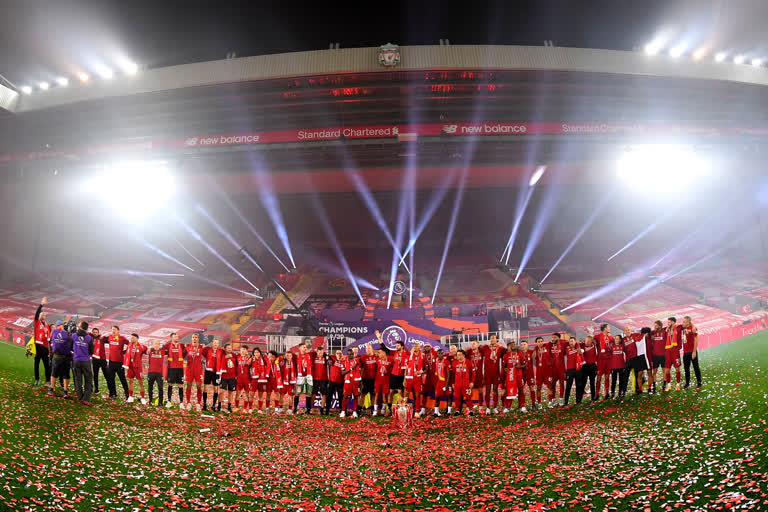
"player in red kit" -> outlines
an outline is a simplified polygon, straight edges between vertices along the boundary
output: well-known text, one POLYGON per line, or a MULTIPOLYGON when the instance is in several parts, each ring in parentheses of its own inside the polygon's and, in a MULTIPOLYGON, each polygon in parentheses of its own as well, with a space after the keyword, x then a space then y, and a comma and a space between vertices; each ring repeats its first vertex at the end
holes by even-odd
POLYGON ((203 372, 203 356, 202 347, 199 343, 199 337, 198 333, 192 333, 191 343, 185 346, 186 365, 185 374, 186 408, 191 411, 193 406, 191 399, 192 387, 195 386, 197 393, 197 409, 201 410, 202 400, 203 372))
POLYGON ((134 380, 138 380, 140 388, 141 404, 146 406, 145 392, 142 373, 143 367, 143 355, 146 351, 146 346, 139 344, 139 335, 135 333, 131 335, 130 342, 125 351, 124 356, 123 368, 126 370, 126 375, 128 379, 129 387, 129 394, 128 403, 134 402, 133 391, 134 393, 134 380))
POLYGON ((422 383, 421 402, 421 411, 420 415, 425 415, 427 404, 429 397, 434 397, 434 383, 431 377, 431 373, 435 358, 434 352, 430 344, 424 344, 423 349, 424 364, 421 379, 422 383))
MULTIPOLYGON (((33 324, 33 334, 35 341, 35 360, 34 364, 35 386, 39 385, 40 381, 39 368, 40 362, 43 362, 45 381, 46 385, 49 385, 51 377, 50 357, 49 353, 50 349, 50 344, 51 326, 46 321, 46 314, 42 309, 47 303, 47 297, 43 297, 36 311, 33 324)), ((95 392, 98 393, 98 386, 95 386, 95 392)), ((96 379, 99 377, 95 374, 96 379)))
POLYGON ((297 367, 296 386, 296 396, 294 397, 293 414, 297 414, 299 401, 303 398, 307 401, 312 400, 307 396, 311 395, 311 391, 313 386, 312 377, 312 355, 308 353, 306 344, 303 343, 298 346, 298 351, 296 363, 297 367))
POLYGON ((434 390, 434 416, 441 417, 440 408, 440 403, 444 398, 446 402, 446 407, 450 407, 451 401, 449 394, 448 386, 449 382, 450 364, 442 349, 437 349, 435 358, 430 366, 430 373, 429 378, 432 382, 432 387, 434 390))
MULTIPOLYGON (((407 360, 409 355, 404 349, 404 343, 400 341, 395 342, 395 351, 392 357, 393 364, 390 372, 389 391, 389 395, 387 403, 392 407, 395 393, 399 392, 402 394, 404 391, 404 378, 407 360)), ((376 335, 379 341, 380 346, 384 346, 380 333, 376 330, 376 335)))
POLYGON ((227 343, 224 348, 223 352, 219 354, 220 359, 219 363, 220 389, 227 398, 227 412, 232 413, 233 409, 232 405, 235 401, 238 371, 238 365, 237 356, 233 353, 231 344, 227 343))
POLYGON ((92 369, 93 373, 93 390, 95 394, 99 395, 99 370, 103 374, 106 380, 107 363, 106 358, 105 345, 100 333, 99 329, 94 327, 91 332, 91 336, 93 341, 92 369))
POLYGON ((382 415, 386 415, 386 409, 387 405, 384 401, 388 399, 389 391, 389 386, 390 374, 393 363, 393 359, 388 356, 386 348, 382 344, 378 350, 377 372, 374 385, 375 389, 375 396, 373 406, 373 416, 377 416, 380 406, 382 415))
POLYGON ((665 385, 664 391, 668 391, 671 387, 671 367, 675 366, 676 386, 676 390, 680 391, 681 373, 681 367, 680 354, 682 333, 683 327, 677 324, 675 317, 669 317, 666 332, 667 332, 664 373, 665 385))
POLYGON ((268 391, 268 363, 266 359, 258 348, 254 348, 253 352, 251 368, 251 381, 252 401, 256 408, 257 413, 264 414, 265 410, 268 391))
POLYGON ((465 358, 470 361, 473 369, 473 389, 478 391, 478 402, 473 404, 473 409, 476 409, 481 406, 486 405, 485 386, 485 379, 483 373, 483 363, 484 357, 482 349, 477 341, 472 341, 471 348, 465 351, 465 358))
POLYGON ((207 410, 208 395, 212 395, 212 402, 211 411, 220 410, 220 403, 217 408, 219 385, 220 372, 219 364, 222 351, 219 347, 220 342, 218 338, 214 338, 210 347, 203 347, 203 356, 205 360, 204 369, 204 380, 203 401, 202 410, 207 410))
POLYGON ((377 369, 378 357, 372 343, 369 343, 365 348, 365 353, 360 356, 359 358, 362 370, 362 397, 368 397, 372 408, 375 398, 375 384, 377 369))
POLYGON ((581 380, 581 370, 584 360, 582 356, 581 349, 575 337, 570 337, 567 348, 565 350, 566 380, 566 388, 564 401, 564 405, 568 407, 570 395, 575 382, 576 384, 576 403, 580 404, 583 397, 583 386, 579 392, 579 383, 581 380))
POLYGON ((536 385, 535 373, 534 369, 535 365, 535 356, 536 352, 534 347, 529 347, 527 340, 523 339, 520 345, 520 352, 524 366, 522 373, 522 377, 524 384, 528 389, 531 401, 531 410, 536 410, 537 406, 536 385))
POLYGON ((106 377, 109 394, 109 398, 117 398, 115 377, 119 378, 125 395, 126 401, 129 397, 128 385, 123 367, 124 353, 129 341, 124 336, 120 335, 119 326, 112 326, 112 333, 104 340, 105 344, 105 355, 108 361, 106 377))
POLYGON ((549 403, 550 408, 557 404, 556 399, 556 387, 559 382, 559 397, 560 395, 559 405, 564 405, 565 371, 565 352, 567 344, 557 332, 553 336, 550 349, 552 364, 552 378, 549 403))
POLYGON ((684 389, 688 388, 690 384, 690 367, 692 364, 697 382, 697 389, 701 390, 702 380, 699 364, 698 351, 698 335, 696 327, 692 323, 690 315, 683 318, 683 324, 681 332, 683 347, 683 359, 685 375, 685 384, 684 389))
POLYGON ((667 332, 660 320, 654 322, 654 329, 651 333, 651 352, 652 368, 650 372, 651 387, 650 392, 656 393, 656 381, 658 367, 662 369, 662 388, 664 380, 666 360, 666 354, 667 332))
POLYGON ((281 362, 282 377, 283 383, 283 393, 282 397, 283 407, 285 408, 286 414, 291 415, 295 387, 297 370, 293 352, 288 351, 284 355, 281 362))
MULTIPOLYGON (((535 357, 536 369, 536 393, 539 406, 541 405, 542 397, 542 388, 551 389, 551 379, 552 363, 550 347, 545 344, 543 337, 537 337, 535 341, 536 345, 535 349, 536 353, 535 357)), ((551 402, 552 399, 551 390, 548 397, 551 402)))
POLYGON ((521 412, 526 412, 525 406, 524 383, 522 374, 524 365, 517 347, 512 341, 507 344, 507 350, 503 358, 504 384, 503 388, 505 391, 503 413, 508 413, 512 408, 512 403, 514 399, 518 399, 518 406, 521 407, 521 412))
POLYGON ((237 365, 238 365, 236 386, 237 396, 236 412, 241 411, 247 413, 251 413, 251 404, 250 395, 251 379, 250 370, 252 361, 246 346, 240 346, 240 352, 237 358, 237 365))
MULTIPOLYGON (((454 404, 457 416, 461 414, 463 406, 466 405, 468 414, 472 414, 471 410, 472 406, 472 392, 474 385, 474 369, 471 361, 467 359, 464 350, 457 350, 456 359, 453 363, 451 371, 452 375, 454 404)), ((453 409, 449 406, 448 413, 450 415, 453 409)))
POLYGON ((598 353, 597 372, 597 395, 599 400, 601 381, 604 381, 604 397, 608 399, 609 391, 609 380, 611 373, 611 350, 613 338, 610 334, 610 327, 606 324, 602 324, 600 328, 600 333, 595 338, 598 353))
MULTIPOLYGON (((422 387, 422 381, 421 377, 424 371, 424 358, 419 344, 414 344, 411 349, 410 355, 406 362, 405 381, 405 389, 406 397, 411 395, 414 405, 414 411, 419 406, 422 387)), ((416 413, 417 417, 421 415, 422 411, 416 413)))
POLYGON ((178 334, 174 332, 170 336, 170 342, 165 345, 164 349, 167 359, 167 373, 166 377, 168 388, 166 407, 168 408, 172 407, 172 399, 174 386, 178 386, 179 407, 183 409, 184 402, 183 397, 184 369, 184 362, 185 350, 183 345, 179 343, 178 334))
POLYGON ((343 371, 344 380, 343 397, 341 405, 341 410, 340 417, 343 418, 346 416, 347 405, 351 399, 352 411, 352 417, 357 419, 357 399, 360 393, 360 388, 362 377, 359 364, 352 350, 347 349, 347 358, 344 362, 343 371))
POLYGON ((282 412, 280 406, 280 400, 284 387, 282 379, 282 372, 278 361, 278 357, 276 351, 270 351, 267 355, 267 377, 268 381, 267 402, 267 410, 269 407, 269 401, 272 401, 274 414, 278 415, 282 412))
POLYGON ((486 406, 486 414, 494 413, 498 415, 499 393, 499 389, 502 385, 503 378, 502 365, 503 356, 506 351, 504 347, 498 344, 497 336, 495 334, 490 336, 490 344, 481 346, 480 350, 483 356, 482 363, 482 368, 484 391, 484 395, 487 401, 486 406))

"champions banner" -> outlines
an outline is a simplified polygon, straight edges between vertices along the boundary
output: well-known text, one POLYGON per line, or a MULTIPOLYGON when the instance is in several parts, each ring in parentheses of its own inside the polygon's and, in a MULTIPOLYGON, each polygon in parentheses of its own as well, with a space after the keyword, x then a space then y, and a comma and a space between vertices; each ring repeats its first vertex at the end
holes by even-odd
POLYGON ((739 127, 715 125, 654 123, 548 122, 487 121, 489 122, 447 124, 437 123, 406 125, 370 125, 343 127, 311 128, 254 132, 194 134, 179 138, 159 139, 87 145, 65 149, 16 153, 0 155, 0 162, 40 160, 62 158, 79 158, 109 154, 144 153, 173 150, 186 150, 210 147, 243 146, 276 143, 324 141, 350 139, 373 139, 412 136, 432 137, 441 136, 514 136, 537 135, 614 136, 665 136, 678 135, 711 136, 741 135, 768 137, 768 127, 739 127))

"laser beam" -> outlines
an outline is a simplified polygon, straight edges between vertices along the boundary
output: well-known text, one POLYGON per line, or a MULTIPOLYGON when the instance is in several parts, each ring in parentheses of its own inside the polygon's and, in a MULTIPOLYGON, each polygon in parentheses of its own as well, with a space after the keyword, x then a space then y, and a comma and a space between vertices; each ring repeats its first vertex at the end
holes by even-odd
POLYGON ((466 166, 462 171, 459 178, 459 182, 451 216, 449 223, 448 233, 447 233, 445 246, 441 257, 441 261, 436 279, 435 286, 433 293, 432 300, 433 304, 437 293, 448 252, 452 239, 463 196, 466 180, 469 172, 466 166))

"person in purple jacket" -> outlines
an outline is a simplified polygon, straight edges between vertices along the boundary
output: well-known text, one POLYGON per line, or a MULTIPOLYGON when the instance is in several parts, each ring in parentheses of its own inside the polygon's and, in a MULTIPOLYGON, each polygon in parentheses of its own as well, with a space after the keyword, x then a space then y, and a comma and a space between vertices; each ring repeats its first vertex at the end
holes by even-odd
POLYGON ((73 374, 75 389, 78 401, 84 405, 90 405, 91 396, 93 391, 93 375, 91 359, 93 354, 93 338, 87 333, 88 323, 84 321, 80 323, 78 330, 70 335, 72 341, 73 359, 73 374))
POLYGON ((68 398, 68 389, 70 377, 70 370, 72 359, 72 341, 68 333, 64 328, 61 321, 57 321, 55 328, 51 334, 52 367, 51 386, 48 395, 55 395, 55 383, 57 379, 62 379, 63 395, 64 398, 68 398))

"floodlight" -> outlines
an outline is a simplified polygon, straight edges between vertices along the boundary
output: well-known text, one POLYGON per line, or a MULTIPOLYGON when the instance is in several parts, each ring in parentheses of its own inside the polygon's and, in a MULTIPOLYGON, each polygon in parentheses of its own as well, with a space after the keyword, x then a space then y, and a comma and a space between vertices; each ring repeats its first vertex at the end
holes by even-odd
POLYGON ((133 75, 137 73, 139 68, 136 63, 128 59, 121 59, 119 63, 119 67, 128 75, 133 75))
POLYGON ((692 56, 694 60, 699 60, 703 58, 706 54, 706 49, 704 48, 700 48, 693 52, 692 56))
POLYGON ((691 147, 671 144, 660 144, 658 145, 644 145, 633 147, 623 153, 619 158, 617 164, 617 172, 620 177, 625 180, 635 188, 641 188, 645 190, 650 186, 654 191, 667 190, 671 191, 680 190, 676 187, 687 185, 698 177, 708 175, 710 168, 709 163, 694 152, 691 147))
POLYGON ((50 86, 51 85, 47 82, 44 81, 39 83, 39 88, 42 90, 48 90, 50 86))
POLYGON ((756 58, 755 58, 751 60, 751 65, 757 67, 761 66, 763 62, 762 59, 756 58))
POLYGON ((104 65, 100 65, 97 69, 97 73, 105 80, 109 80, 113 78, 114 74, 113 70, 104 65))
POLYGON ((68 78, 64 77, 58 77, 56 80, 57 84, 60 86, 65 87, 67 86, 69 82, 68 78))
POLYGON ((652 42, 645 45, 644 50, 646 54, 647 55, 651 56, 656 54, 661 50, 662 46, 660 42, 658 41, 652 41, 652 42))
POLYGON ((103 172, 90 179, 85 185, 86 192, 105 199, 105 202, 125 218, 136 220, 150 217, 173 197, 175 190, 175 185, 173 177, 169 171, 165 162, 139 161, 135 162, 122 162, 106 167, 103 172))
POLYGON ((32 87, 28 86, 22 86, 21 88, 21 92, 24 94, 28 95, 32 93, 32 87))
POLYGON ((741 64, 745 61, 745 57, 743 55, 739 55, 734 58, 734 63, 737 64, 741 64))
POLYGON ((529 186, 534 187, 543 175, 547 168, 546 165, 539 165, 533 175, 531 177, 529 182, 529 186))
POLYGON ((716 62, 720 62, 724 61, 727 56, 726 52, 718 52, 715 56, 715 60, 716 62))
POLYGON ((670 57, 675 58, 679 57, 683 54, 684 50, 684 48, 681 44, 672 48, 669 53, 670 57))
POLYGON ((88 82, 90 78, 90 77, 87 73, 83 72, 80 72, 78 75, 79 80, 82 82, 88 82))

